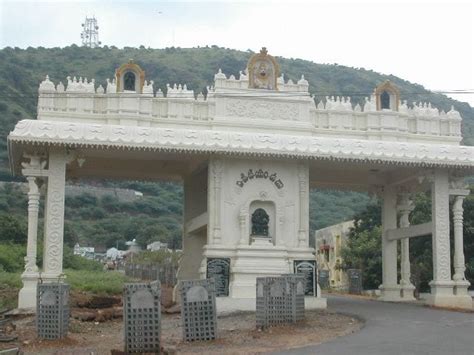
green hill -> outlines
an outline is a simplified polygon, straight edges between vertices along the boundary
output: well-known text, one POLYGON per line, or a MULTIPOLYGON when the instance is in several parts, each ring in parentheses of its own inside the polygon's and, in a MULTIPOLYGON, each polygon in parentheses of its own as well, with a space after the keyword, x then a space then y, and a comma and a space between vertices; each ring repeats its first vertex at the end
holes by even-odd
MULTIPOLYGON (((236 75, 245 68, 248 60, 252 53, 216 47, 149 49, 144 47, 119 49, 114 47, 89 48, 74 45, 64 48, 33 48, 21 49, 8 47, 0 50, 0 181, 9 181, 13 179, 9 171, 6 144, 6 137, 20 119, 32 119, 36 118, 37 91, 39 83, 47 73, 54 82, 65 82, 68 75, 95 78, 97 85, 104 85, 106 78, 112 78, 116 68, 132 58, 145 70, 147 79, 155 81, 155 88, 166 92, 166 84, 181 83, 198 92, 208 85, 212 85, 214 75, 220 67, 226 75, 236 75)), ((68 236, 76 236, 69 241, 91 242, 99 238, 107 246, 130 238, 141 224, 159 223, 161 227, 154 230, 143 230, 143 243, 146 235, 154 235, 153 239, 164 239, 179 247, 182 191, 180 186, 171 184, 155 184, 132 182, 120 182, 113 185, 141 190, 145 195, 145 199, 138 203, 113 203, 105 199, 82 198, 68 199, 66 212, 68 236)), ((421 86, 391 75, 380 74, 370 70, 352 68, 338 65, 320 64, 300 59, 277 58, 285 77, 297 81, 303 73, 310 84, 309 90, 318 99, 327 95, 351 96, 354 101, 369 95, 378 84, 388 79, 395 83, 400 89, 402 98, 411 101, 430 101, 435 107, 448 111, 452 104, 463 116, 463 144, 474 145, 474 112, 468 104, 459 102, 442 95, 430 92, 421 86)), ((334 192, 313 192, 311 196, 311 226, 313 230, 350 218, 364 208, 369 199, 366 195, 353 192, 348 193, 334 192)), ((8 203, 0 202, 0 210, 8 211, 8 203)), ((22 218, 26 217, 26 204, 22 218)))

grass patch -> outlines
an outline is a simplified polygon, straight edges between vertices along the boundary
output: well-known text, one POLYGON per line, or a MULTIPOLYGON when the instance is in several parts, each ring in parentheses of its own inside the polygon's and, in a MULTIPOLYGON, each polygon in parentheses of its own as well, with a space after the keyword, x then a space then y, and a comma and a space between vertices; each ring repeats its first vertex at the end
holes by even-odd
POLYGON ((72 289, 74 290, 91 292, 97 294, 105 294, 112 295, 121 294, 123 290, 123 284, 131 280, 122 273, 115 271, 92 271, 76 270, 66 269, 65 273, 67 277, 65 281, 70 284, 72 289))
MULTIPOLYGON (((118 295, 122 294, 123 288, 123 283, 132 281, 122 273, 115 271, 106 271, 77 270, 65 269, 66 278, 65 282, 71 285, 71 290, 84 291, 96 294, 118 295)), ((0 310, 15 308, 17 307, 18 293, 22 285, 20 272, 15 273, 2 271, 0 274, 0 310)))

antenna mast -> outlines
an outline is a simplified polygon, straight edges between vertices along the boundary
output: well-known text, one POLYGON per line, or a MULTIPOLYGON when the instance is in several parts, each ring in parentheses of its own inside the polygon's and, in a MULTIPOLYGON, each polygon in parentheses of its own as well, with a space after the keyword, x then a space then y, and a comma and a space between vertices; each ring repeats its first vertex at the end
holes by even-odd
POLYGON ((98 31, 99 27, 97 23, 97 19, 94 17, 86 17, 85 22, 81 25, 83 29, 81 36, 83 46, 94 48, 99 47, 100 43, 98 35, 98 31))

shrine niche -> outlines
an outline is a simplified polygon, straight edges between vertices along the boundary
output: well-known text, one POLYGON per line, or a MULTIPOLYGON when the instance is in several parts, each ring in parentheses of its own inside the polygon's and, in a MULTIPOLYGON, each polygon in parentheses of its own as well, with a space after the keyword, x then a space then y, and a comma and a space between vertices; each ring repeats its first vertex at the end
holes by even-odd
POLYGON ((252 226, 252 236, 261 236, 268 237, 269 233, 269 216, 267 212, 262 208, 257 208, 253 213, 251 218, 252 226))
POLYGON ((275 202, 270 200, 254 200, 249 204, 248 211, 248 222, 246 238, 247 243, 251 245, 256 242, 261 242, 268 243, 273 245, 277 245, 276 230, 277 226, 275 222, 277 219, 275 202))
POLYGON ((141 94, 143 92, 143 88, 145 81, 145 73, 140 66, 133 62, 133 60, 129 60, 129 62, 119 67, 116 71, 116 81, 117 85, 116 89, 117 93, 122 92, 133 92, 141 94))
POLYGON ((267 50, 264 46, 259 53, 252 56, 248 62, 247 67, 249 78, 249 88, 257 89, 278 90, 277 83, 277 79, 280 73, 279 66, 273 56, 267 54, 267 50))
POLYGON ((385 109, 396 111, 398 111, 400 98, 400 93, 398 88, 391 82, 390 83, 389 79, 375 88, 374 94, 376 98, 376 107, 378 111, 385 109))

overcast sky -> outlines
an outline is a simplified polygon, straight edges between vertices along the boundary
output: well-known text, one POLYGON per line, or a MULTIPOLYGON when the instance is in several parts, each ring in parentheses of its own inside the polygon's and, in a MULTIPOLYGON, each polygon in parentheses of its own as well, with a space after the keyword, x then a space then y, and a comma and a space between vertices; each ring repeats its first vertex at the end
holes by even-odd
POLYGON ((95 16, 99 23, 99 37, 103 44, 121 47, 142 45, 153 48, 162 48, 171 46, 190 47, 213 45, 242 50, 250 49, 257 51, 264 45, 272 55, 305 59, 320 63, 332 63, 369 69, 386 74, 392 74, 424 86, 429 89, 446 91, 467 90, 470 94, 450 96, 474 105, 474 6, 471 0, 438 1, 434 0, 362 1, 241 1, 66 1, 18 1, 0 0, 0 48, 8 46, 25 48, 29 46, 60 47, 80 43, 81 24, 86 16, 95 16))

